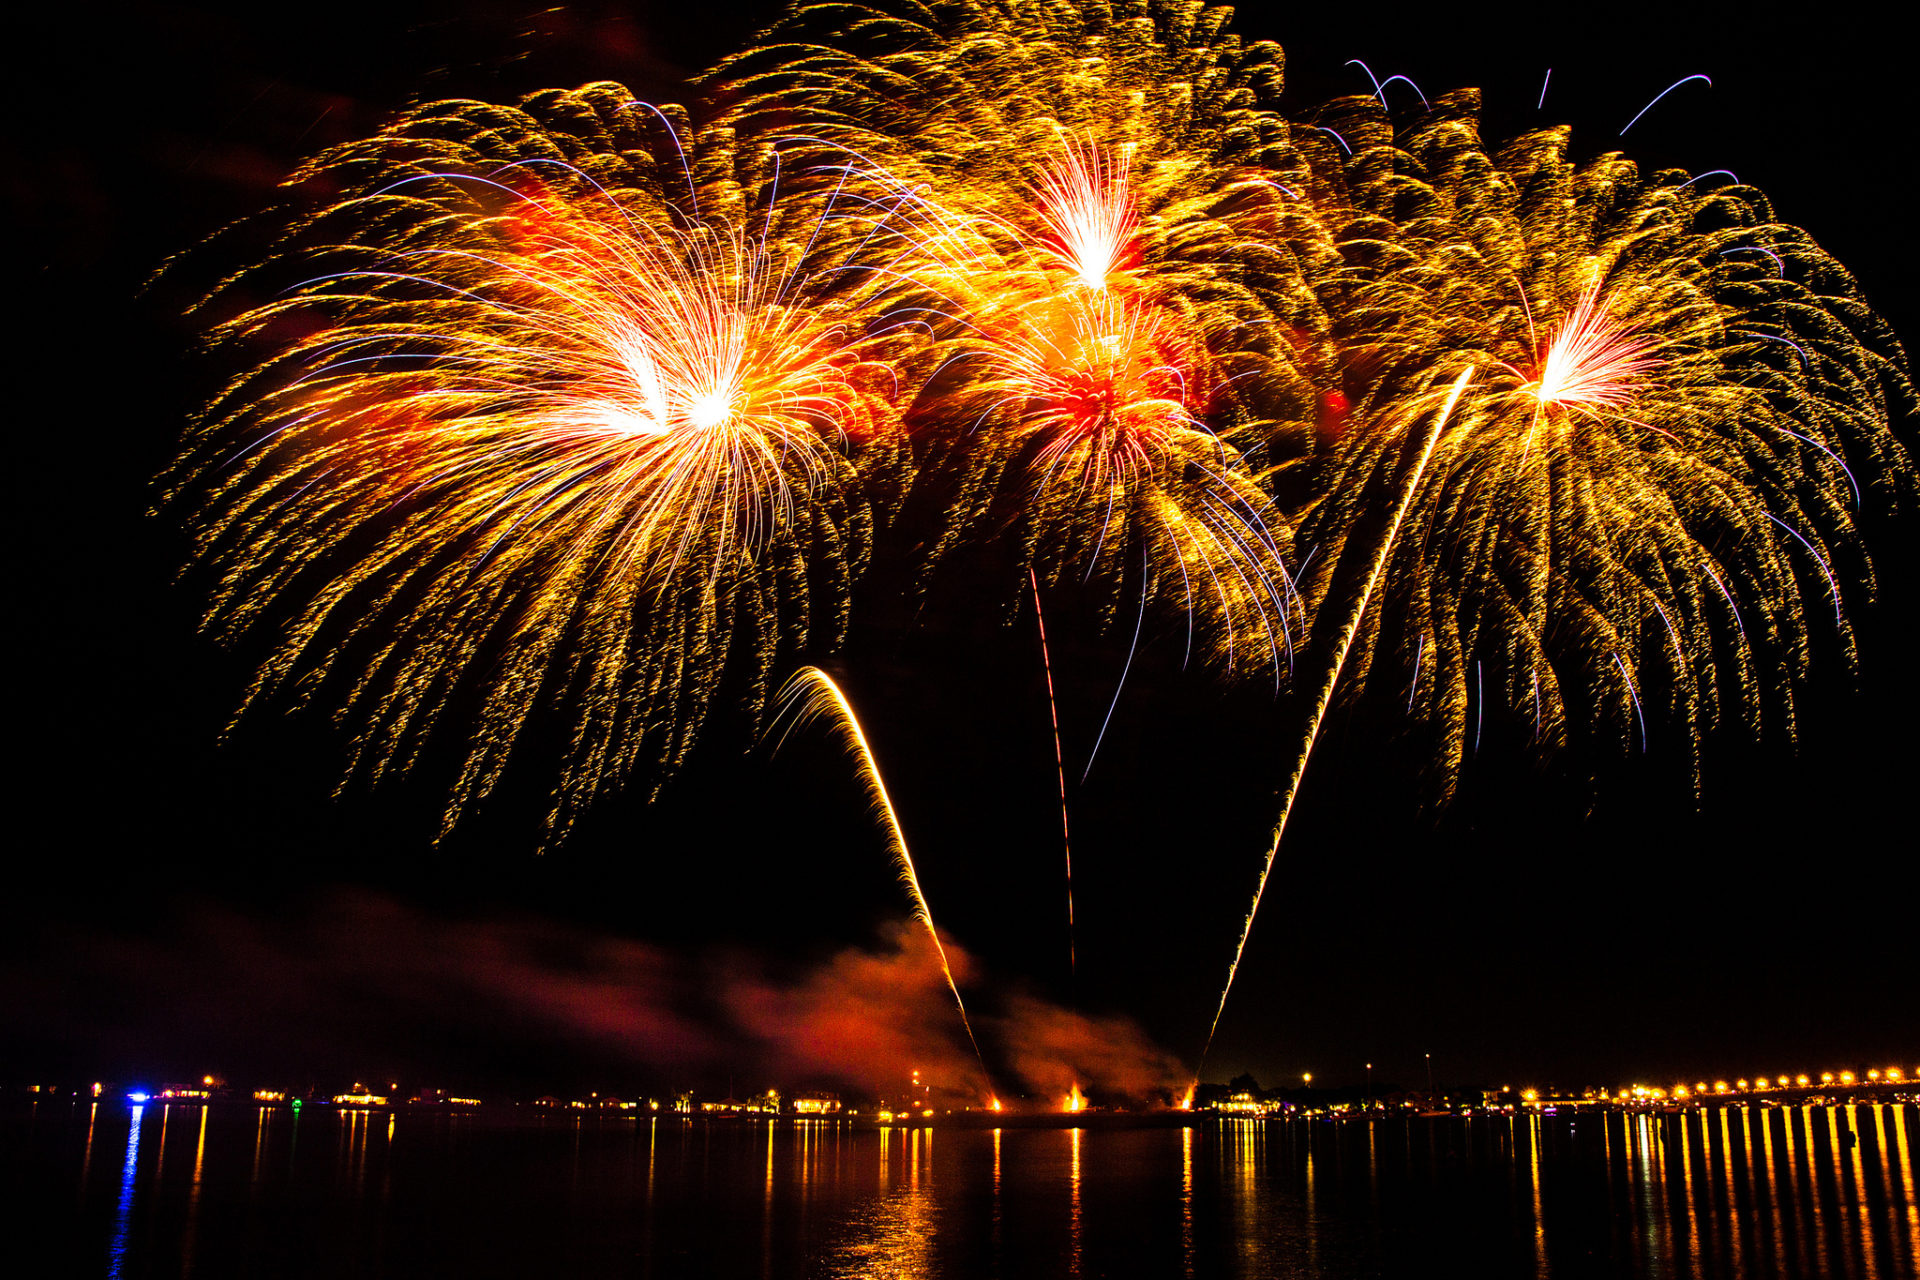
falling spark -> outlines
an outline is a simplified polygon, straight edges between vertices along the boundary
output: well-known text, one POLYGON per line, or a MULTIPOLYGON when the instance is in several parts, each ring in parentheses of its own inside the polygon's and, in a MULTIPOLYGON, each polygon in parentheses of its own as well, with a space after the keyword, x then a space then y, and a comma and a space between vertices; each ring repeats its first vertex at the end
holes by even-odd
POLYGON ((1151 591, 1144 577, 1146 568, 1143 555, 1143 578, 1135 626, 1129 646, 1128 653, 1109 706, 1083 772, 1082 783, 1086 782, 1126 685, 1133 661, 1139 652, 1140 637, 1145 617, 1146 607, 1151 591))
POLYGON ((1640 112, 1636 114, 1620 132, 1621 137, 1663 98, 1676 89, 1694 80, 1705 81, 1710 88, 1712 83, 1709 77, 1704 74, 1695 73, 1677 81, 1652 99, 1640 112))

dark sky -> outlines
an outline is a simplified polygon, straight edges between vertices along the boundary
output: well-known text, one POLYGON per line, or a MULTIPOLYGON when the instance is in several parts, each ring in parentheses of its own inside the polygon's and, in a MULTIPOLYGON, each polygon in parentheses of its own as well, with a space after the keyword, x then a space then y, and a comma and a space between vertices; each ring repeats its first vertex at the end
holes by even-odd
MULTIPOLYGON (((727 724, 654 804, 632 795, 601 805, 560 853, 533 857, 529 797, 507 797, 442 846, 429 844, 439 796, 424 780, 331 798, 342 742, 322 718, 263 715, 217 742, 247 680, 247 658, 201 641, 182 531, 145 513, 182 421, 209 388, 172 292, 139 293, 162 259, 259 206, 302 155, 360 134, 414 97, 495 97, 604 77, 671 99, 679 76, 747 38, 759 16, 713 23, 729 6, 349 3, 321 7, 153 5, 106 12, 37 5, 14 56, 6 161, 15 286, 12 386, 16 782, 8 918, 0 948, 0 1078, 395 1072, 508 1086, 714 1083, 729 1053, 666 1043, 742 1025, 735 991, 805 989, 855 947, 879 948, 904 908, 856 786, 820 735, 769 758, 727 724)), ((1695 810, 1668 741, 1586 785, 1583 772, 1490 752, 1446 815, 1423 814, 1404 768, 1337 724, 1309 772, 1279 871, 1206 1074, 1318 1079, 1417 1078, 1430 1051, 1444 1079, 1581 1083, 1907 1060, 1918 1050, 1909 919, 1917 879, 1908 801, 1920 691, 1911 661, 1920 548, 1911 517, 1869 520, 1883 603, 1857 607, 1861 673, 1817 672, 1798 745, 1709 742, 1703 804, 1695 810)), ((1260 858, 1298 709, 1182 673, 1170 637, 1144 649, 1093 773, 1072 795, 1080 971, 1068 982, 1051 740, 1030 611, 1011 624, 952 599, 913 628, 865 624, 838 663, 881 754, 940 923, 979 961, 973 996, 992 1016, 1028 999, 1123 1019, 1190 1064, 1204 1033, 1260 858)), ((1920 333, 1911 241, 1912 97, 1891 36, 1852 4, 1805 8, 1791 23, 1732 6, 1246 7, 1234 27, 1287 47, 1291 108, 1366 88, 1352 57, 1436 91, 1484 88, 1492 137, 1532 124, 1543 73, 1554 69, 1545 115, 1574 123, 1579 155, 1599 154, 1648 98, 1683 75, 1707 72, 1633 129, 1630 153, 1666 165, 1738 171, 1847 264, 1902 334, 1920 333)), ((1068 760, 1085 761, 1125 652, 1064 617, 1049 619, 1068 760)))

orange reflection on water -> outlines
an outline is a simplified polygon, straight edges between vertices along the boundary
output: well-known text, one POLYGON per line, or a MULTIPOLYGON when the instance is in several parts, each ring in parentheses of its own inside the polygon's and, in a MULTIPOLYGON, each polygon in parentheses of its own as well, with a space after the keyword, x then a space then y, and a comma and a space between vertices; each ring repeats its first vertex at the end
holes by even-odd
POLYGON ((1773 1241, 1773 1256, 1777 1265, 1783 1265, 1788 1257, 1786 1240, 1782 1220, 1782 1204, 1775 1175, 1776 1163, 1774 1152, 1772 1127, 1767 1109, 1754 1108, 1749 1120, 1758 1119, 1761 1137, 1761 1167, 1765 1174, 1763 1195, 1761 1185, 1756 1185, 1755 1193, 1770 1221, 1773 1241))
POLYGON ((1181 1201, 1183 1269, 1186 1280, 1192 1280, 1194 1273, 1193 1228, 1193 1131, 1191 1124, 1182 1127, 1182 1197, 1181 1201))
POLYGON ((1686 1214, 1685 1257, 1689 1262, 1702 1256, 1699 1228, 1695 1205, 1695 1185, 1693 1177, 1691 1131, 1693 1115, 1684 1113, 1678 1119, 1682 1181, 1682 1197, 1686 1214))
POLYGON ((1742 1267, 1742 1239, 1746 1216, 1740 1212, 1733 1175, 1732 1157, 1728 1119, 1732 1109, 1723 1107, 1718 1112, 1720 1136, 1720 1157, 1721 1176, 1725 1182, 1728 1214, 1727 1233, 1728 1248, 1734 1274, 1744 1274, 1742 1267))
POLYGON ((1545 1276, 1548 1271, 1548 1262, 1546 1242, 1546 1230, 1542 1202, 1540 1147, 1542 1138, 1541 1119, 1538 1115, 1530 1115, 1528 1119, 1528 1134, 1530 1145, 1530 1179, 1531 1183, 1536 1265, 1540 1275, 1545 1276))
POLYGON ((1904 1207, 1906 1232, 1905 1238, 1909 1267, 1920 1254, 1920 1203, 1916 1203, 1913 1162, 1904 1121, 1899 1108, 1875 1104, 1875 1111, 1888 1111, 1894 1136, 1897 1159, 1892 1167, 1898 1170, 1901 1196, 1904 1207))
POLYGON ((1075 1276, 1081 1274, 1082 1249, 1081 1162, 1083 1130, 1075 1126, 1070 1132, 1071 1145, 1070 1168, 1070 1245, 1069 1274, 1075 1276))
POLYGON ((1866 1183, 1860 1150, 1858 1106, 1850 1104, 1835 1114, 1842 1115, 1845 1133, 1837 1139, 1846 1149, 1846 1161, 1844 1165, 1849 1200, 1856 1210, 1852 1217, 1856 1229, 1854 1233, 1865 1280, 1878 1280, 1876 1251, 1867 1230, 1868 1224, 1866 1215, 1858 1211, 1867 1199, 1866 1183))
POLYGON ((185 1222, 182 1229, 181 1246, 181 1272, 183 1276, 191 1275, 197 1232, 199 1207, 201 1198, 209 1107, 201 1107, 200 1120, 185 1222))
POLYGON ((879 1129, 881 1156, 879 1194, 861 1202, 845 1221, 841 1240, 827 1249, 819 1273, 837 1280, 879 1280, 884 1277, 920 1277, 934 1274, 937 1210, 930 1188, 915 1185, 911 1177, 905 1185, 889 1190, 888 1165, 891 1158, 891 1128, 879 1129))
MULTIPOLYGON (((1308 1224, 1317 1221, 1315 1172, 1313 1146, 1314 1127, 1312 1121, 1304 1123, 1303 1135, 1306 1151, 1303 1181, 1303 1192, 1308 1224)), ((1317 1272, 1319 1264, 1318 1255, 1318 1233, 1310 1229, 1307 1234, 1309 1253, 1309 1269, 1317 1272)))
POLYGON ((992 1132, 992 1187, 991 1232, 992 1255, 997 1267, 1002 1241, 1001 1167, 1002 1149, 1002 1130, 996 1127, 992 1132))
POLYGON ((765 1148, 764 1179, 764 1191, 762 1211, 762 1276, 767 1277, 772 1274, 773 1256, 772 1234, 773 1228, 775 1181, 774 1150, 776 1122, 769 1122, 764 1125, 765 1148))
POLYGON ((100 1104, 96 1101, 90 1107, 87 1131, 83 1156, 80 1184, 80 1193, 83 1200, 90 1172, 91 1156, 94 1134, 100 1104))
POLYGON ((271 1111, 270 1107, 262 1106, 257 1109, 256 1131, 250 1180, 250 1184, 257 1185, 260 1180, 265 1143, 271 1111))

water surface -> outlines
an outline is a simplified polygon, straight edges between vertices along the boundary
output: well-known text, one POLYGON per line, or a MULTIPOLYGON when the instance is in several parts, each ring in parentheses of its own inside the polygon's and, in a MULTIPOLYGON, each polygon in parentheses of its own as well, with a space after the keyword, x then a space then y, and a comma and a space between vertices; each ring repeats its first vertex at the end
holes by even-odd
POLYGON ((0 1116, 0 1187, 12 1257, 46 1259, 34 1275, 114 1277, 813 1277, 1433 1277, 1913 1277, 1920 1269, 1915 1106, 1725 1107, 1702 1112, 1322 1123, 1206 1119, 1189 1127, 871 1129, 837 1121, 719 1122, 556 1115, 492 1108, 465 1114, 80 1102, 9 1106, 0 1116))

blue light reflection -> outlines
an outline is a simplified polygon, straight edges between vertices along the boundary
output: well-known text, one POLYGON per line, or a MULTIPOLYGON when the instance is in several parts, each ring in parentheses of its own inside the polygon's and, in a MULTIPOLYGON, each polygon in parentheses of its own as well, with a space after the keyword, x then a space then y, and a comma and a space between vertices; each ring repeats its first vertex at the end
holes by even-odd
POLYGON ((140 1132, 144 1107, 137 1102, 132 1106, 130 1129, 123 1169, 112 1240, 110 1245, 108 1274, 109 1280, 120 1280, 126 1252, 136 1174, 140 1132))

